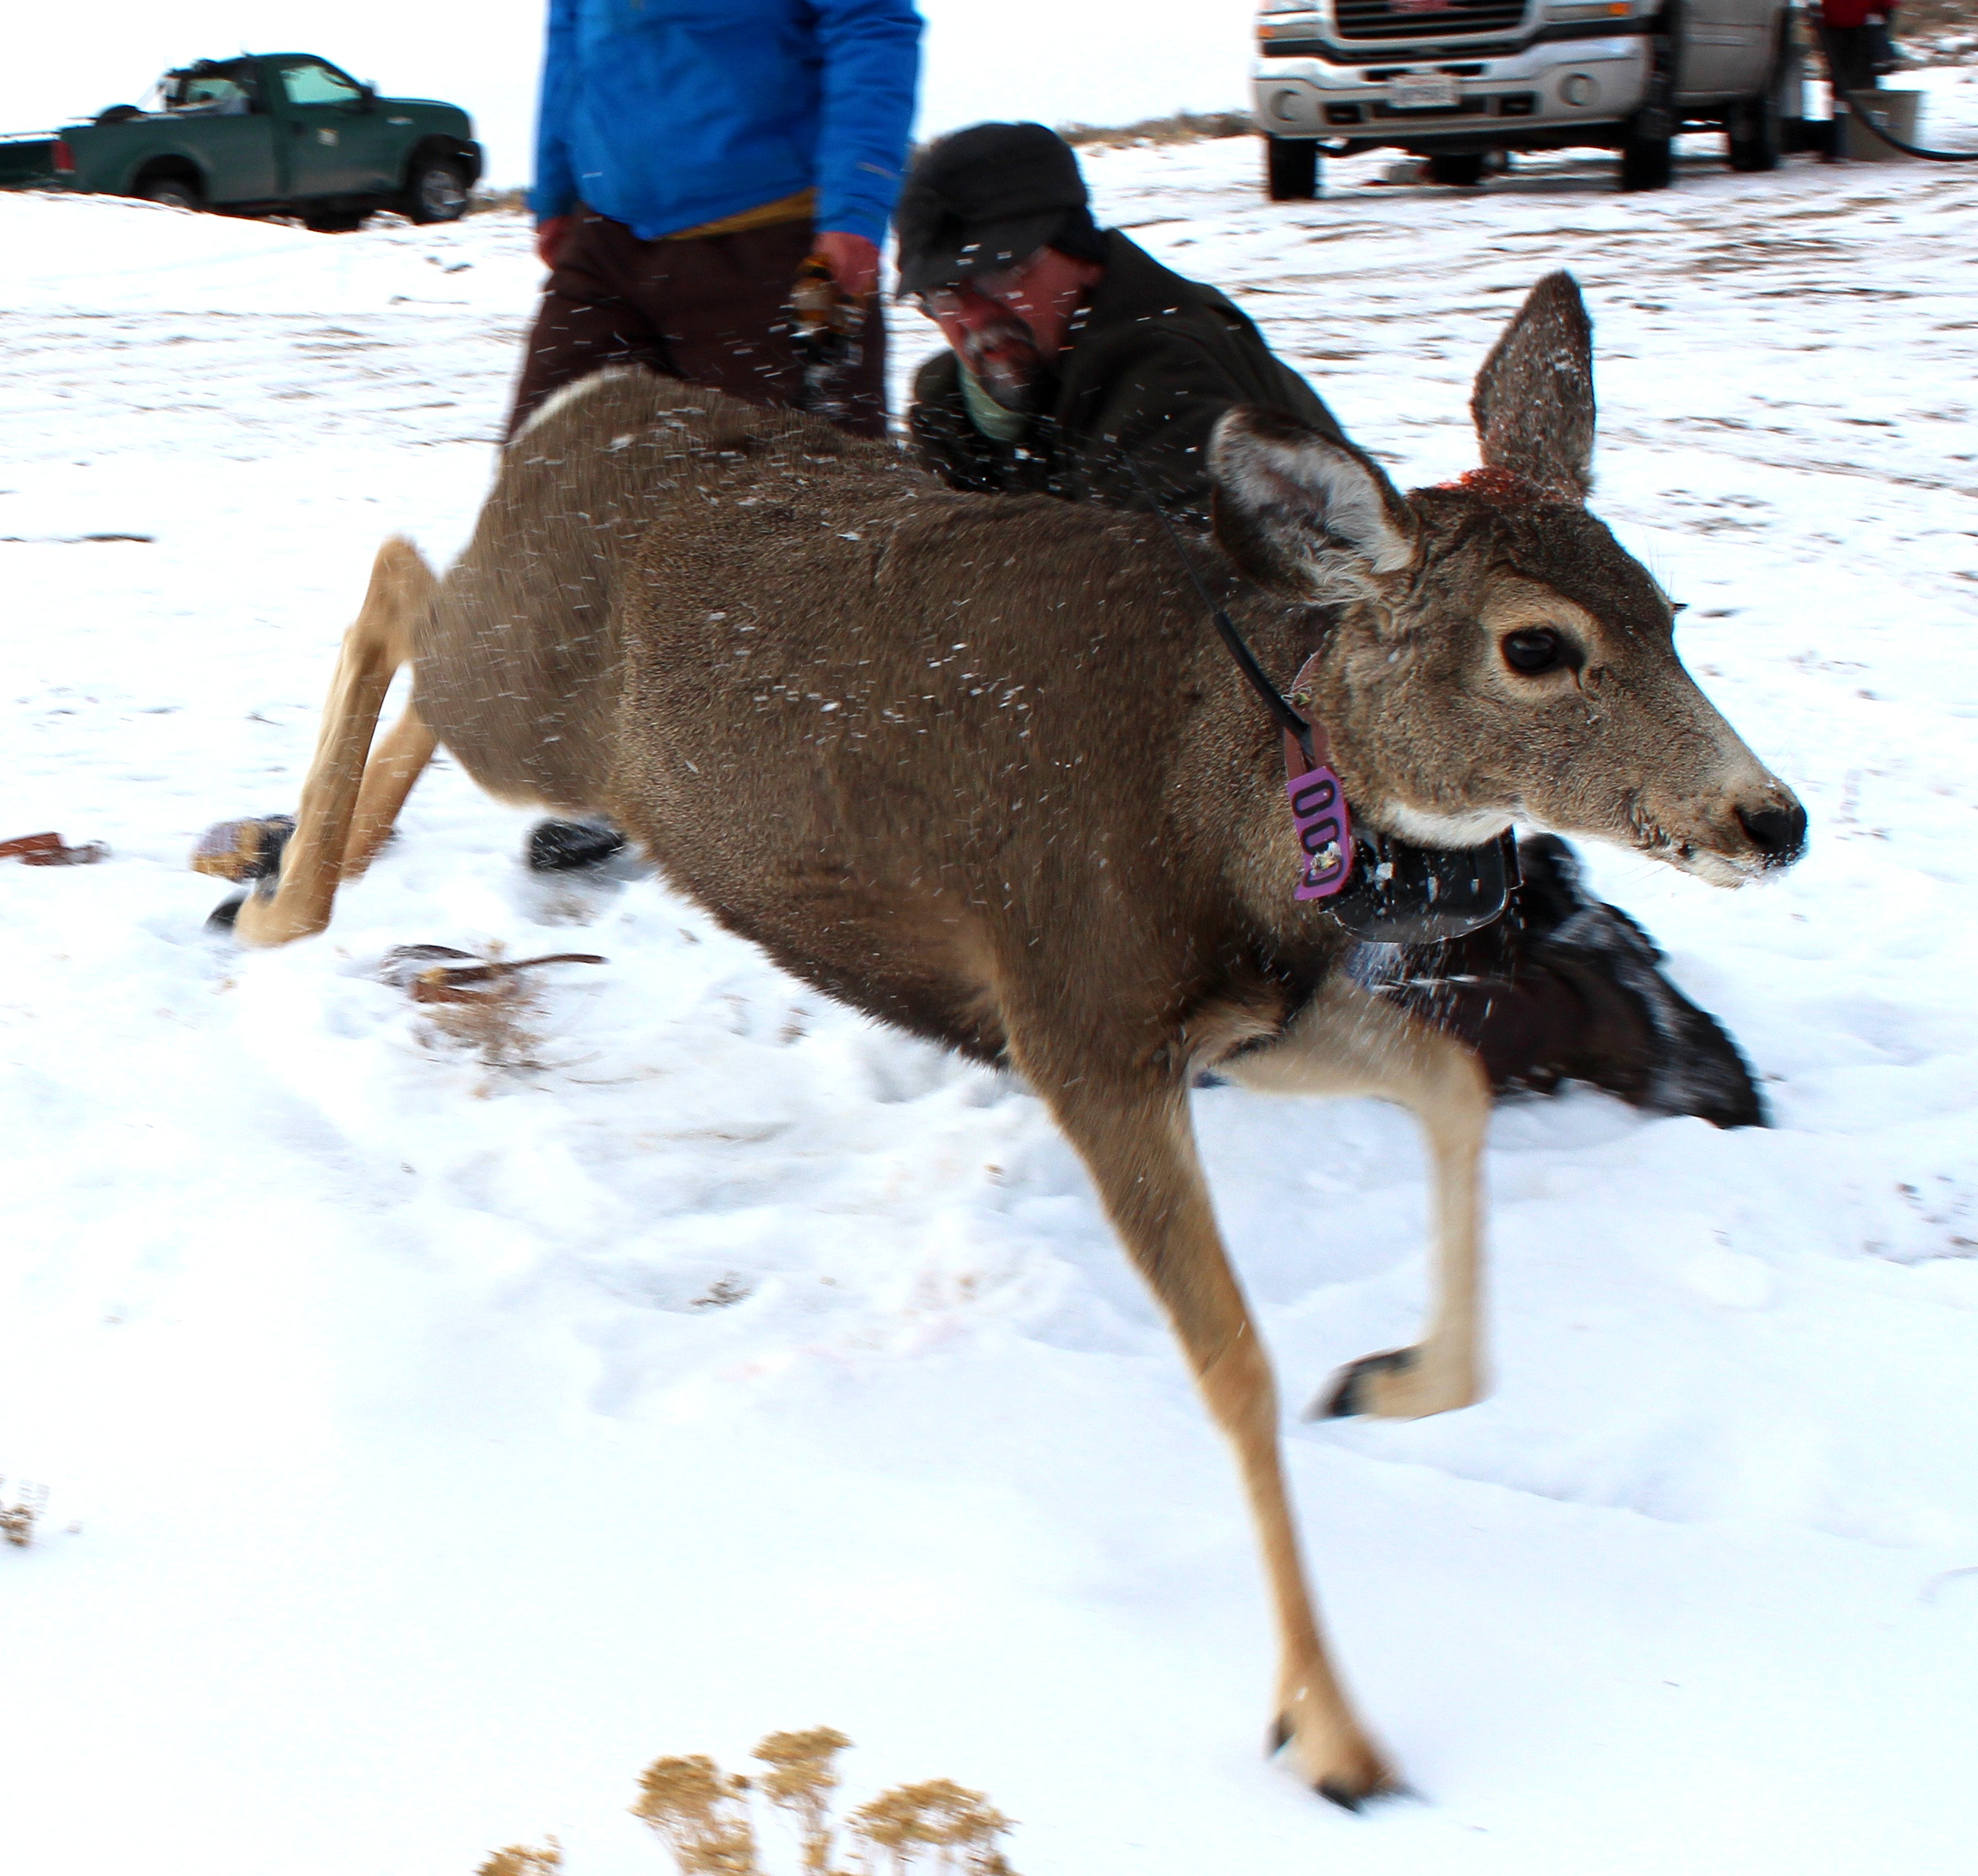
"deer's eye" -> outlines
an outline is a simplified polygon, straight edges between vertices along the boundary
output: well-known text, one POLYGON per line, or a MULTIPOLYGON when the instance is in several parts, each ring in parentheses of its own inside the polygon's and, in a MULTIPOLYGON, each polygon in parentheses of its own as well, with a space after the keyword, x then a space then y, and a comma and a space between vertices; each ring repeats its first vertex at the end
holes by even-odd
POLYGON ((1549 630, 1535 629, 1510 634, 1501 643, 1502 656, 1512 668, 1522 674, 1536 675, 1556 669, 1566 660, 1566 648, 1559 634, 1549 630))

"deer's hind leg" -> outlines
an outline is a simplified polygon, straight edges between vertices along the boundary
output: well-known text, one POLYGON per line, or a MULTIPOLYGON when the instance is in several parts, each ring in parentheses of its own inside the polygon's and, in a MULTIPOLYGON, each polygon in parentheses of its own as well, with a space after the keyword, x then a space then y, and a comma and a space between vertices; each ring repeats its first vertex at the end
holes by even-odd
POLYGON ((1487 1391, 1481 1315, 1480 1157, 1491 1105, 1487 1080, 1475 1055, 1457 1042, 1353 985, 1335 980, 1298 1014, 1280 1041, 1219 1064, 1219 1072, 1249 1087, 1267 1092, 1315 1095, 1375 1095, 1410 1107, 1417 1117, 1428 1146, 1434 1196, 1433 1303, 1425 1332, 1415 1345, 1361 1358, 1341 1371, 1317 1412, 1414 1418, 1470 1405, 1487 1391))
POLYGON ((260 945, 280 945, 322 931, 329 923, 337 886, 351 858, 366 865, 432 750, 432 736, 412 705, 391 734, 369 774, 366 766, 380 710, 397 670, 412 658, 415 627, 431 604, 438 585, 431 570, 409 541, 395 538, 379 548, 359 615, 346 633, 326 705, 315 754, 301 793, 295 829, 283 852, 279 875, 240 904, 234 929, 244 941, 260 945))
POLYGON ((1257 1530, 1276 1620, 1281 1656, 1273 1747, 1289 1746, 1307 1783, 1347 1807, 1392 1786, 1389 1772, 1347 1702, 1328 1659, 1308 1590, 1281 1462, 1277 1391, 1272 1368, 1221 1242, 1196 1151, 1184 1091, 1159 1079, 1110 1086, 1088 1074, 1053 1077, 1024 1064, 1091 1172, 1117 1232, 1169 1317, 1209 1408, 1234 1451, 1257 1530))

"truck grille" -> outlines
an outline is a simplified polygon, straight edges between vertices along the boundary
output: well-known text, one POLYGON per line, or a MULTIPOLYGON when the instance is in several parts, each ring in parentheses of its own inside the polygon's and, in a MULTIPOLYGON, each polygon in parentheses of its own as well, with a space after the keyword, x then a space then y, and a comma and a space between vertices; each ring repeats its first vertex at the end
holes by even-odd
POLYGON ((1503 32, 1521 24, 1525 12, 1525 0, 1334 0, 1335 31, 1345 40, 1447 40, 1482 32, 1503 32))

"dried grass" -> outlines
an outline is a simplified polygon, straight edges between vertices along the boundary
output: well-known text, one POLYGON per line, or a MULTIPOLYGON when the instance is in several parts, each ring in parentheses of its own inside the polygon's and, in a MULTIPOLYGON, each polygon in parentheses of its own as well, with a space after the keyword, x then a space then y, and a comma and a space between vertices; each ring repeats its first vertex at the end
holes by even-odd
POLYGON ((1073 147, 1117 147, 1141 144, 1174 144, 1248 136, 1255 132, 1255 122, 1248 112, 1237 111, 1198 113, 1183 111, 1118 127, 1104 127, 1076 124, 1059 126, 1059 134, 1073 147))
POLYGON ((380 971, 385 981, 405 989, 430 1015, 421 1033, 422 1041, 469 1049, 490 1069, 511 1071, 534 1070, 545 1066, 538 1057, 544 1040, 535 1024, 541 1013, 538 981, 525 974, 541 967, 568 963, 601 964, 607 961, 595 955, 567 953, 510 961, 496 945, 481 957, 443 945, 402 946, 385 955, 380 971))
POLYGON ((527 212, 529 190, 521 187, 498 189, 477 187, 470 194, 468 213, 521 213, 527 212))
POLYGON ((541 1014, 538 998, 524 980, 511 978, 473 1000, 433 1007, 425 1027, 427 1039, 471 1051, 485 1067, 514 1073, 534 1071, 544 1067, 539 1054, 544 1039, 534 1021, 541 1014))
POLYGON ((666 1841, 684 1876, 760 1876, 753 1830, 746 1803, 748 1778, 723 1774, 711 1759, 697 1755, 657 1759, 640 1777, 639 1800, 631 1811, 666 1841))
MULTIPOLYGON (((24 1483, 19 1491, 11 1497, 0 1497, 0 1537, 16 1547, 27 1547, 33 1542, 35 1525, 45 1508, 48 1497, 47 1488, 24 1483)), ((6 1481, 0 1477, 0 1488, 4 1488, 6 1481)))
POLYGON ((511 1846, 495 1853, 480 1866, 475 1876, 557 1876, 563 1868, 562 1854, 556 1838, 551 1837, 545 1848, 534 1848, 518 1845, 511 1846))
POLYGON ((861 1868, 875 1876, 882 1869, 890 1876, 904 1876, 920 1864, 923 1851, 933 1853, 934 1868, 948 1876, 1012 1876, 996 1845, 1010 1827, 1010 1821, 987 1803, 984 1796, 944 1778, 894 1788, 862 1807, 847 1821, 849 1835, 863 1849, 861 1868))
POLYGON ((796 1828, 805 1876, 1014 1876, 997 1846, 1011 1824, 983 1795, 944 1778, 895 1788, 863 1805, 845 1820, 845 1838, 855 1864, 852 1871, 833 1870, 832 1802, 839 1784, 837 1757, 851 1742, 833 1729, 769 1735, 754 1755, 768 1768, 759 1781, 726 1774, 706 1755, 659 1759, 643 1775, 634 1813, 667 1844, 683 1876, 764 1876, 749 1805, 757 1791, 796 1828))
POLYGON ((800 1841, 805 1876, 830 1876, 832 1834, 830 1818, 832 1795, 839 1784, 835 1757, 851 1744, 846 1736, 829 1727, 799 1732, 772 1733, 758 1744, 754 1756, 770 1768, 762 1780, 762 1790, 771 1804, 792 1820, 800 1841))

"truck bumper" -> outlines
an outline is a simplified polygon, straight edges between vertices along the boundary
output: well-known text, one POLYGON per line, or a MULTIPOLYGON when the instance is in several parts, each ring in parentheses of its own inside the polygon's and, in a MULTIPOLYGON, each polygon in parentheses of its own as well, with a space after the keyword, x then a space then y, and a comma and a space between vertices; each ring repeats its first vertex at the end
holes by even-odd
POLYGON ((1253 107, 1259 128, 1279 137, 1321 138, 1348 145, 1340 154, 1384 146, 1424 152, 1496 147, 1551 148, 1618 143, 1622 124, 1646 96, 1651 70, 1649 41, 1635 35, 1536 44, 1508 56, 1466 58, 1457 47, 1398 48, 1391 64, 1340 65, 1318 57, 1259 60, 1252 71, 1253 107), (1402 74, 1454 76, 1459 86, 1459 102, 1450 108, 1404 108, 1390 102, 1390 81, 1402 74))

